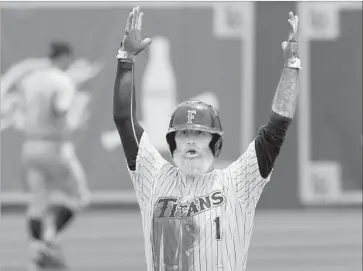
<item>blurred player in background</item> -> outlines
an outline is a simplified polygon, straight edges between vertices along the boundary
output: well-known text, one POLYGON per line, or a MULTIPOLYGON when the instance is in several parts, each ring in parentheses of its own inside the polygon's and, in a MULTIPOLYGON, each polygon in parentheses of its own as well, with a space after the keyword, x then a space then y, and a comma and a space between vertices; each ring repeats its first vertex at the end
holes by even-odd
MULTIPOLYGON (((253 225, 255 210, 263 189, 269 181, 273 167, 296 109, 298 93, 298 72, 300 68, 300 61, 298 55, 297 30, 298 18, 291 11, 288 19, 290 27, 288 41, 282 43, 285 63, 272 105, 272 110, 268 123, 260 129, 258 134, 250 144, 244 154, 224 169, 215 169, 214 164, 222 148, 223 134, 221 122, 215 109, 210 105, 196 101, 184 102, 177 107, 172 116, 166 137, 175 166, 167 162, 151 144, 146 133, 136 118, 134 67, 135 56, 151 44, 151 38, 141 39, 143 14, 137 6, 129 15, 121 47, 117 56, 118 64, 114 88, 114 110, 113 115, 123 146, 130 175, 134 185, 142 216, 147 266, 148 271, 174 270, 183 271, 212 271, 217 270, 240 271, 245 270, 253 225)), ((196 44, 194 50, 202 50, 206 44, 196 44)))
POLYGON ((90 195, 87 184, 85 172, 76 156, 73 143, 69 140, 71 132, 81 127, 86 121, 88 117, 88 112, 84 110, 89 101, 90 97, 75 90, 79 84, 88 77, 76 72, 82 67, 82 63, 69 66, 73 58, 71 46, 63 42, 56 42, 51 45, 49 59, 28 59, 12 67, 2 78, 1 96, 6 106, 3 110, 2 129, 13 126, 22 132, 25 136, 22 151, 22 156, 26 177, 27 185, 30 190, 31 196, 27 212, 27 221, 31 242, 34 264, 39 267, 65 267, 65 261, 56 237, 70 223, 76 212, 89 203, 90 195))

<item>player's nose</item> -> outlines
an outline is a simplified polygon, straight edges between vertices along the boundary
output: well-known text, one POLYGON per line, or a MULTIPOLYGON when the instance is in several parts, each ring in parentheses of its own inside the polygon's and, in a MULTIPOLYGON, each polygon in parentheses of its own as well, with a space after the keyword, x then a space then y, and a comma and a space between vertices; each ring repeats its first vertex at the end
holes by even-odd
POLYGON ((194 139, 192 137, 188 137, 186 142, 189 149, 191 147, 196 147, 196 143, 194 139))

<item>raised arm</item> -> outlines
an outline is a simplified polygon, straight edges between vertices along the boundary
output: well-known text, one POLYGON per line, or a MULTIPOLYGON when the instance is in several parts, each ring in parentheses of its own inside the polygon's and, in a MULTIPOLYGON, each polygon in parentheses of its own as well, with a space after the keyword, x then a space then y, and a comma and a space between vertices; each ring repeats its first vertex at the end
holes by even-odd
POLYGON ((245 153, 237 160, 229 166, 229 170, 236 185, 237 196, 241 203, 246 209, 255 208, 260 197, 264 187, 270 179, 271 174, 274 164, 279 153, 296 108, 298 93, 298 71, 300 68, 300 61, 298 55, 298 46, 296 38, 298 18, 290 11, 289 18, 289 22, 290 28, 288 41, 282 43, 285 62, 280 81, 273 99, 272 110, 267 124, 261 127, 258 134, 248 147, 245 153))
POLYGON ((119 59, 114 86, 113 109, 113 118, 122 142, 128 165, 131 170, 135 170, 135 162, 138 151, 138 147, 143 131, 143 129, 137 120, 135 112, 136 111, 135 94, 133 71, 134 67, 133 63, 120 60, 119 59))
POLYGON ((298 53, 297 31, 298 21, 298 17, 291 12, 290 12, 289 16, 290 16, 289 22, 290 28, 288 42, 284 41, 282 44, 283 53, 284 53, 285 62, 281 77, 274 97, 272 106, 272 110, 279 115, 286 118, 292 119, 294 115, 296 109, 298 94, 298 75, 300 67, 300 61, 298 53))
POLYGON ((126 157, 130 176, 133 182, 138 202, 142 211, 150 203, 155 181, 157 175, 168 163, 152 145, 143 129, 136 119, 135 87, 134 82, 134 59, 136 55, 147 47, 151 43, 151 39, 142 39, 141 36, 143 14, 138 6, 129 14, 122 44, 117 56, 118 60, 117 72, 114 87, 113 116, 118 132, 120 136, 126 157))
POLYGON ((289 14, 289 34, 288 41, 284 41, 282 44, 282 48, 285 62, 281 77, 274 96, 272 106, 272 111, 267 125, 262 127, 255 141, 256 152, 261 176, 265 178, 271 173, 274 164, 286 135, 287 130, 296 110, 298 94, 298 77, 300 66, 300 61, 298 53, 297 31, 298 25, 298 17, 291 12, 289 14))
POLYGON ((117 58, 118 60, 116 76, 114 86, 113 109, 113 118, 120 136, 127 161, 130 170, 135 170, 136 164, 136 158, 138 153, 140 140, 144 131, 143 129, 137 120, 136 115, 135 89, 134 78, 134 60, 136 55, 147 47, 151 43, 151 39, 146 39, 142 40, 141 34, 143 14, 139 12, 139 8, 137 6, 128 16, 124 35, 120 50, 118 52, 117 58))

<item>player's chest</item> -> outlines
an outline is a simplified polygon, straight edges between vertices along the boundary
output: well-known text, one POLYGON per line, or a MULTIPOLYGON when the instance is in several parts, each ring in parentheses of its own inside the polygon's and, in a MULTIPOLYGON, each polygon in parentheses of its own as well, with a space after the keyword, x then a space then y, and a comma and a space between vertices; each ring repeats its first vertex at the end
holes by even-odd
POLYGON ((152 205, 154 218, 190 218, 202 213, 206 213, 219 210, 225 208, 228 200, 228 191, 221 180, 215 176, 212 178, 197 178, 193 180, 188 180, 176 177, 169 184, 162 186, 158 186, 162 189, 155 189, 153 197, 153 203, 152 205))

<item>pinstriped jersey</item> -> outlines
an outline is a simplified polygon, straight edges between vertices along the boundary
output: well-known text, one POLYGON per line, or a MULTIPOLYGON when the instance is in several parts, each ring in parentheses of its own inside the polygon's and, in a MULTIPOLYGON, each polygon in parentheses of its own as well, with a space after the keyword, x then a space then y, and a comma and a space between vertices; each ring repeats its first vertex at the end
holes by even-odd
POLYGON ((245 271, 247 258, 251 237, 256 206, 265 185, 270 179, 270 173, 267 178, 263 178, 260 174, 255 147, 255 139, 251 142, 244 154, 226 168, 218 169, 194 178, 188 177, 171 164, 165 160, 149 141, 147 134, 143 132, 139 145, 135 171, 129 170, 130 175, 133 182, 142 217, 147 267, 147 271, 170 271, 174 270, 183 271, 245 271))

